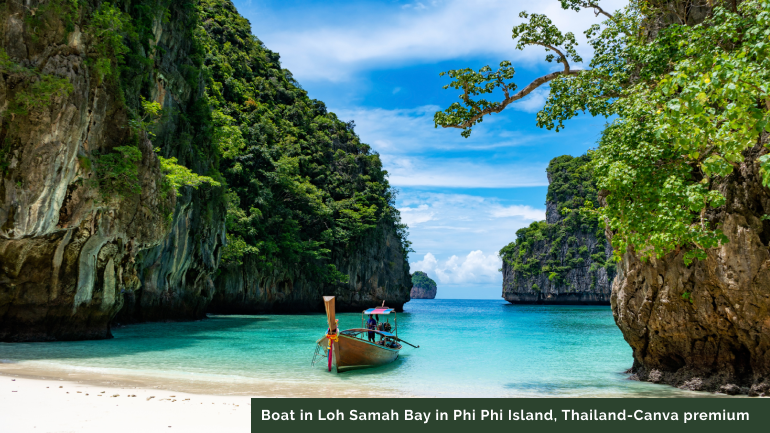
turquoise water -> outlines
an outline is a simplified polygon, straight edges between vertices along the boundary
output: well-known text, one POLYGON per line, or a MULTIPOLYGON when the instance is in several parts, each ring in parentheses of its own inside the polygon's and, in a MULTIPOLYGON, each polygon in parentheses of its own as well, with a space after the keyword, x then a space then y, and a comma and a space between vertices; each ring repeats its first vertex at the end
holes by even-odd
MULTIPOLYGON (((630 381, 623 372, 632 365, 631 350, 615 325, 609 307, 579 306, 524 306, 484 300, 414 300, 405 305, 405 312, 398 315, 399 337, 421 346, 418 350, 406 346, 397 362, 387 366, 338 374, 327 372, 324 360, 310 367, 316 340, 323 336, 326 326, 324 315, 214 316, 199 322, 139 324, 113 329, 114 339, 101 341, 0 344, 0 360, 41 369, 56 369, 81 378, 97 374, 126 378, 142 378, 143 382, 202 392, 256 395, 315 396, 359 396, 386 395, 453 397, 578 396, 635 396, 654 397, 695 395, 666 386, 630 381)), ((337 314, 342 329, 361 326, 361 314, 337 314)))

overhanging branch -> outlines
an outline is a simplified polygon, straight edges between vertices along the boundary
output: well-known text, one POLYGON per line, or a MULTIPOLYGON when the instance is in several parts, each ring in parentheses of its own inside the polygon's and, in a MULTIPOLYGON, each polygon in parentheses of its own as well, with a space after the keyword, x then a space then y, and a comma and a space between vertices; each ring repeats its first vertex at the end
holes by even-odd
POLYGON ((610 14, 603 10, 598 4, 591 2, 586 2, 586 6, 594 9, 595 13, 597 16, 600 14, 604 15, 610 19, 614 21, 614 17, 610 14))
MULTIPOLYGON (((571 70, 565 60, 565 70, 553 72, 540 77, 534 80, 528 85, 512 96, 507 96, 506 90, 506 97, 502 102, 495 106, 483 110, 462 124, 454 125, 441 125, 445 128, 453 128, 464 129, 472 127, 480 119, 484 116, 503 111, 508 105, 523 98, 542 85, 555 79, 561 76, 578 75, 584 72, 583 70, 571 70)), ((463 98, 467 98, 467 95, 463 98)))

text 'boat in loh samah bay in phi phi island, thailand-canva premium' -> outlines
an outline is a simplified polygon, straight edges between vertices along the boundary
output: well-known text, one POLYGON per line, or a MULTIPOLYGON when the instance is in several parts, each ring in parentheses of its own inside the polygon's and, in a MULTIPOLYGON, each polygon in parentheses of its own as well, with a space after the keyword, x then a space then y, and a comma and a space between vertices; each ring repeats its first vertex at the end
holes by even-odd
POLYGON ((327 334, 317 341, 316 349, 312 364, 314 365, 319 355, 328 358, 328 370, 332 371, 332 364, 336 364, 337 372, 343 372, 348 370, 385 365, 396 360, 402 347, 401 343, 417 348, 419 347, 398 338, 397 314, 394 309, 384 306, 371 308, 362 312, 362 327, 339 331, 335 314, 335 296, 325 296, 324 300, 327 316, 328 327, 327 334), (394 323, 391 328, 389 321, 377 324, 377 329, 370 329, 365 326, 364 317, 394 314, 394 323), (373 334, 374 338, 366 339, 366 337, 373 334))

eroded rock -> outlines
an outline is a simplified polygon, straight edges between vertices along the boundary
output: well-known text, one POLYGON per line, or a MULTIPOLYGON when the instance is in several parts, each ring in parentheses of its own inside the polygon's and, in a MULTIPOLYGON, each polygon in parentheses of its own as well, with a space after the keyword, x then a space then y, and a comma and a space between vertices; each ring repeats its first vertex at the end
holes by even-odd
POLYGON ((161 120, 157 136, 137 141, 128 124, 129 114, 115 84, 93 76, 87 56, 91 37, 76 26, 68 30, 64 22, 46 18, 48 24, 33 28, 23 19, 29 12, 22 2, 10 0, 0 17, 3 27, 2 46, 14 64, 57 78, 65 78, 73 85, 71 94, 55 96, 25 114, 7 111, 15 99, 37 79, 34 75, 4 69, 0 75, 0 113, 2 117, 0 157, 0 341, 110 338, 110 323, 124 305, 124 296, 152 285, 184 294, 181 302, 165 302, 163 313, 146 314, 136 307, 125 317, 138 320, 171 316, 188 319, 201 316, 212 291, 201 297, 199 287, 211 287, 211 275, 217 267, 217 252, 224 239, 224 205, 204 192, 183 191, 179 198, 162 190, 159 161, 154 148, 162 145, 167 156, 182 156, 191 150, 177 144, 182 128, 181 116, 197 96, 202 96, 202 85, 194 92, 183 79, 166 79, 187 62, 191 46, 181 19, 182 8, 170 10, 177 20, 160 20, 156 64, 143 72, 150 81, 173 83, 171 90, 149 89, 150 97, 160 103, 170 115, 161 120), (95 181, 95 158, 125 145, 137 146, 142 156, 136 168, 142 193, 123 195, 100 190, 95 181), (210 215, 210 221, 203 222, 202 213, 210 215), (155 274, 146 270, 157 264, 155 274))
POLYGON ((756 158, 768 152, 761 144, 745 153, 746 161, 726 179, 719 189, 727 199, 727 204, 707 215, 710 221, 719 225, 730 241, 718 248, 710 250, 706 259, 686 266, 683 261, 684 251, 674 252, 659 260, 640 261, 631 251, 624 256, 614 286, 611 300, 615 321, 633 350, 634 364, 632 370, 640 379, 665 383, 684 388, 711 391, 727 390, 760 395, 767 392, 767 381, 770 376, 770 224, 763 216, 770 213, 770 190, 762 186, 756 158))
POLYGON ((348 276, 348 282, 330 285, 310 280, 301 274, 296 274, 289 270, 276 267, 276 272, 268 275, 258 272, 258 267, 247 261, 239 266, 223 267, 215 282, 217 289, 210 307, 212 313, 251 314, 269 312, 323 312, 323 296, 336 296, 336 311, 360 312, 365 309, 380 305, 384 299, 387 306, 402 311, 404 303, 409 301, 409 295, 412 284, 408 264, 400 243, 392 227, 382 226, 379 231, 380 237, 367 239, 350 255, 333 259, 337 269, 348 276))

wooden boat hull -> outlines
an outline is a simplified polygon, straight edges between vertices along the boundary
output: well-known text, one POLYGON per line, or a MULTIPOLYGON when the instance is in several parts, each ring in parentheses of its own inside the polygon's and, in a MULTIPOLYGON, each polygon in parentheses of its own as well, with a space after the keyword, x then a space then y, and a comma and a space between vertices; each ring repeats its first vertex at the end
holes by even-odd
POLYGON ((373 367, 385 365, 394 361, 399 357, 399 350, 385 347, 355 338, 344 335, 339 335, 339 339, 334 345, 334 357, 338 372, 342 372, 355 369, 373 367))

